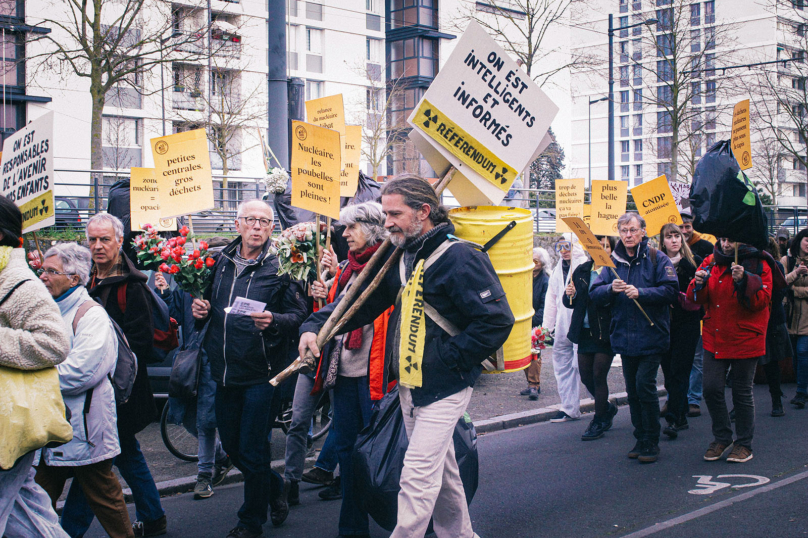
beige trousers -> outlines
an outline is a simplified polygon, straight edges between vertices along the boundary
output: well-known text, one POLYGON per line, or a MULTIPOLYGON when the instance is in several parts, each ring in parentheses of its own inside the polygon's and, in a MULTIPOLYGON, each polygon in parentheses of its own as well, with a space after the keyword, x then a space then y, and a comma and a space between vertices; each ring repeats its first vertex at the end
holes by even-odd
POLYGON ((401 488, 398 497, 397 525, 390 538, 423 538, 431 516, 437 538, 474 538, 464 491, 455 456, 453 437, 456 424, 465 412, 473 391, 471 387, 423 407, 413 407, 410 389, 402 386, 399 391, 402 412, 409 441, 400 481, 401 488))

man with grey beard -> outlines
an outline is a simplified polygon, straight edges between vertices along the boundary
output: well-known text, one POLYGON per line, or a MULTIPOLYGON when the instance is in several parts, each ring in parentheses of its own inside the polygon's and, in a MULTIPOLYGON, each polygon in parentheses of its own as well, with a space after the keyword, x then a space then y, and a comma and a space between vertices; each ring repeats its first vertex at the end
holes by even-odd
MULTIPOLYGON (((388 324, 385 355, 385 379, 400 379, 399 398, 409 442, 401 475, 397 525, 390 538, 424 536, 431 516, 438 538, 476 538, 472 529, 462 483, 458 471, 452 439, 456 423, 463 415, 471 397, 473 385, 481 373, 483 362, 500 348, 509 336, 514 320, 503 289, 487 255, 468 244, 454 239, 454 228, 431 185, 419 176, 406 174, 386 183, 382 189, 382 205, 391 242, 404 251, 399 264, 385 275, 380 284, 341 332, 347 333, 370 323, 391 306, 396 306, 388 324), (412 344, 419 332, 423 336, 420 345, 412 344), (416 297, 412 305, 400 297, 416 297)), ((339 302, 334 302, 309 317, 301 328, 300 355, 308 351, 319 357, 316 335, 339 302)))

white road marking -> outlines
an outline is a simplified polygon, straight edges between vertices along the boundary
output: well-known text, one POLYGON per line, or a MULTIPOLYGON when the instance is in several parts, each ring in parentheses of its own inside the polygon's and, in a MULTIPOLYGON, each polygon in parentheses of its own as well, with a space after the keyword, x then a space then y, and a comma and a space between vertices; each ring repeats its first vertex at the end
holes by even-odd
POLYGON ((754 480, 755 482, 743 484, 738 484, 734 485, 729 482, 714 482, 711 475, 694 475, 698 480, 696 486, 697 489, 689 490, 688 493, 696 495, 709 495, 721 489, 730 487, 737 488, 743 488, 761 486, 770 482, 770 479, 762 476, 739 474, 727 474, 717 476, 718 479, 737 478, 742 478, 754 480))

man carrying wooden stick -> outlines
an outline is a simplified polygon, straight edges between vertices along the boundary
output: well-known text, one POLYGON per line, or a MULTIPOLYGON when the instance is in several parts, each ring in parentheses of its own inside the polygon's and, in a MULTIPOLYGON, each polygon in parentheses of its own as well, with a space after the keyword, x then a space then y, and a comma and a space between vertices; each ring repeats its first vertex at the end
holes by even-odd
POLYGON ((621 355, 630 411, 636 444, 627 456, 643 463, 654 463, 659 456, 660 412, 656 386, 656 377, 662 355, 670 347, 670 305, 677 301, 679 289, 677 275, 670 259, 662 252, 648 245, 645 219, 636 213, 626 213, 618 219, 619 241, 612 255, 616 267, 613 271, 603 270, 595 281, 590 294, 594 304, 612 307, 610 339, 613 351, 621 355))
MULTIPOLYGON (((500 348, 510 334, 514 319, 503 290, 488 257, 467 244, 449 239, 454 229, 433 188, 423 178, 407 174, 389 182, 382 188, 382 205, 393 244, 404 251, 398 266, 390 270, 341 332, 346 333, 370 323, 389 307, 396 305, 388 324, 385 375, 400 380, 399 396, 409 443, 401 476, 397 525, 391 538, 424 536, 431 516, 438 538, 474 538, 463 488, 455 458, 452 435, 470 400, 474 383, 482 371, 481 363, 500 348)), ((309 349, 318 357, 317 334, 338 302, 334 302, 314 314, 301 327, 300 355, 304 356, 309 349)))

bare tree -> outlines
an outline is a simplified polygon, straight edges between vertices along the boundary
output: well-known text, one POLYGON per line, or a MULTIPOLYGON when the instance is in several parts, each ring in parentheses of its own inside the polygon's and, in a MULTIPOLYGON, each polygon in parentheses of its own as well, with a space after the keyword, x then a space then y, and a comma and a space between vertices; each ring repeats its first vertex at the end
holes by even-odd
POLYGON ((104 162, 105 167, 117 170, 126 169, 140 164, 135 162, 134 156, 131 149, 137 147, 139 123, 137 119, 118 116, 103 116, 103 144, 105 149, 104 162))
POLYGON ((452 19, 451 27, 462 32, 470 21, 474 21, 481 25, 509 54, 522 62, 527 73, 539 86, 543 86, 559 73, 573 68, 577 69, 594 66, 596 60, 587 52, 577 52, 570 54, 569 47, 550 38, 550 33, 581 10, 587 7, 587 0, 490 0, 486 2, 463 2, 458 15, 452 19), (555 61, 560 57, 565 57, 565 61, 555 61), (548 61, 551 57, 555 57, 552 61, 548 61))
POLYGON ((751 176, 752 181, 766 194, 771 198, 771 204, 776 206, 778 197, 782 195, 784 175, 782 167, 783 151, 782 147, 776 136, 763 129, 762 134, 758 140, 753 143, 752 150, 754 167, 746 172, 751 176))

